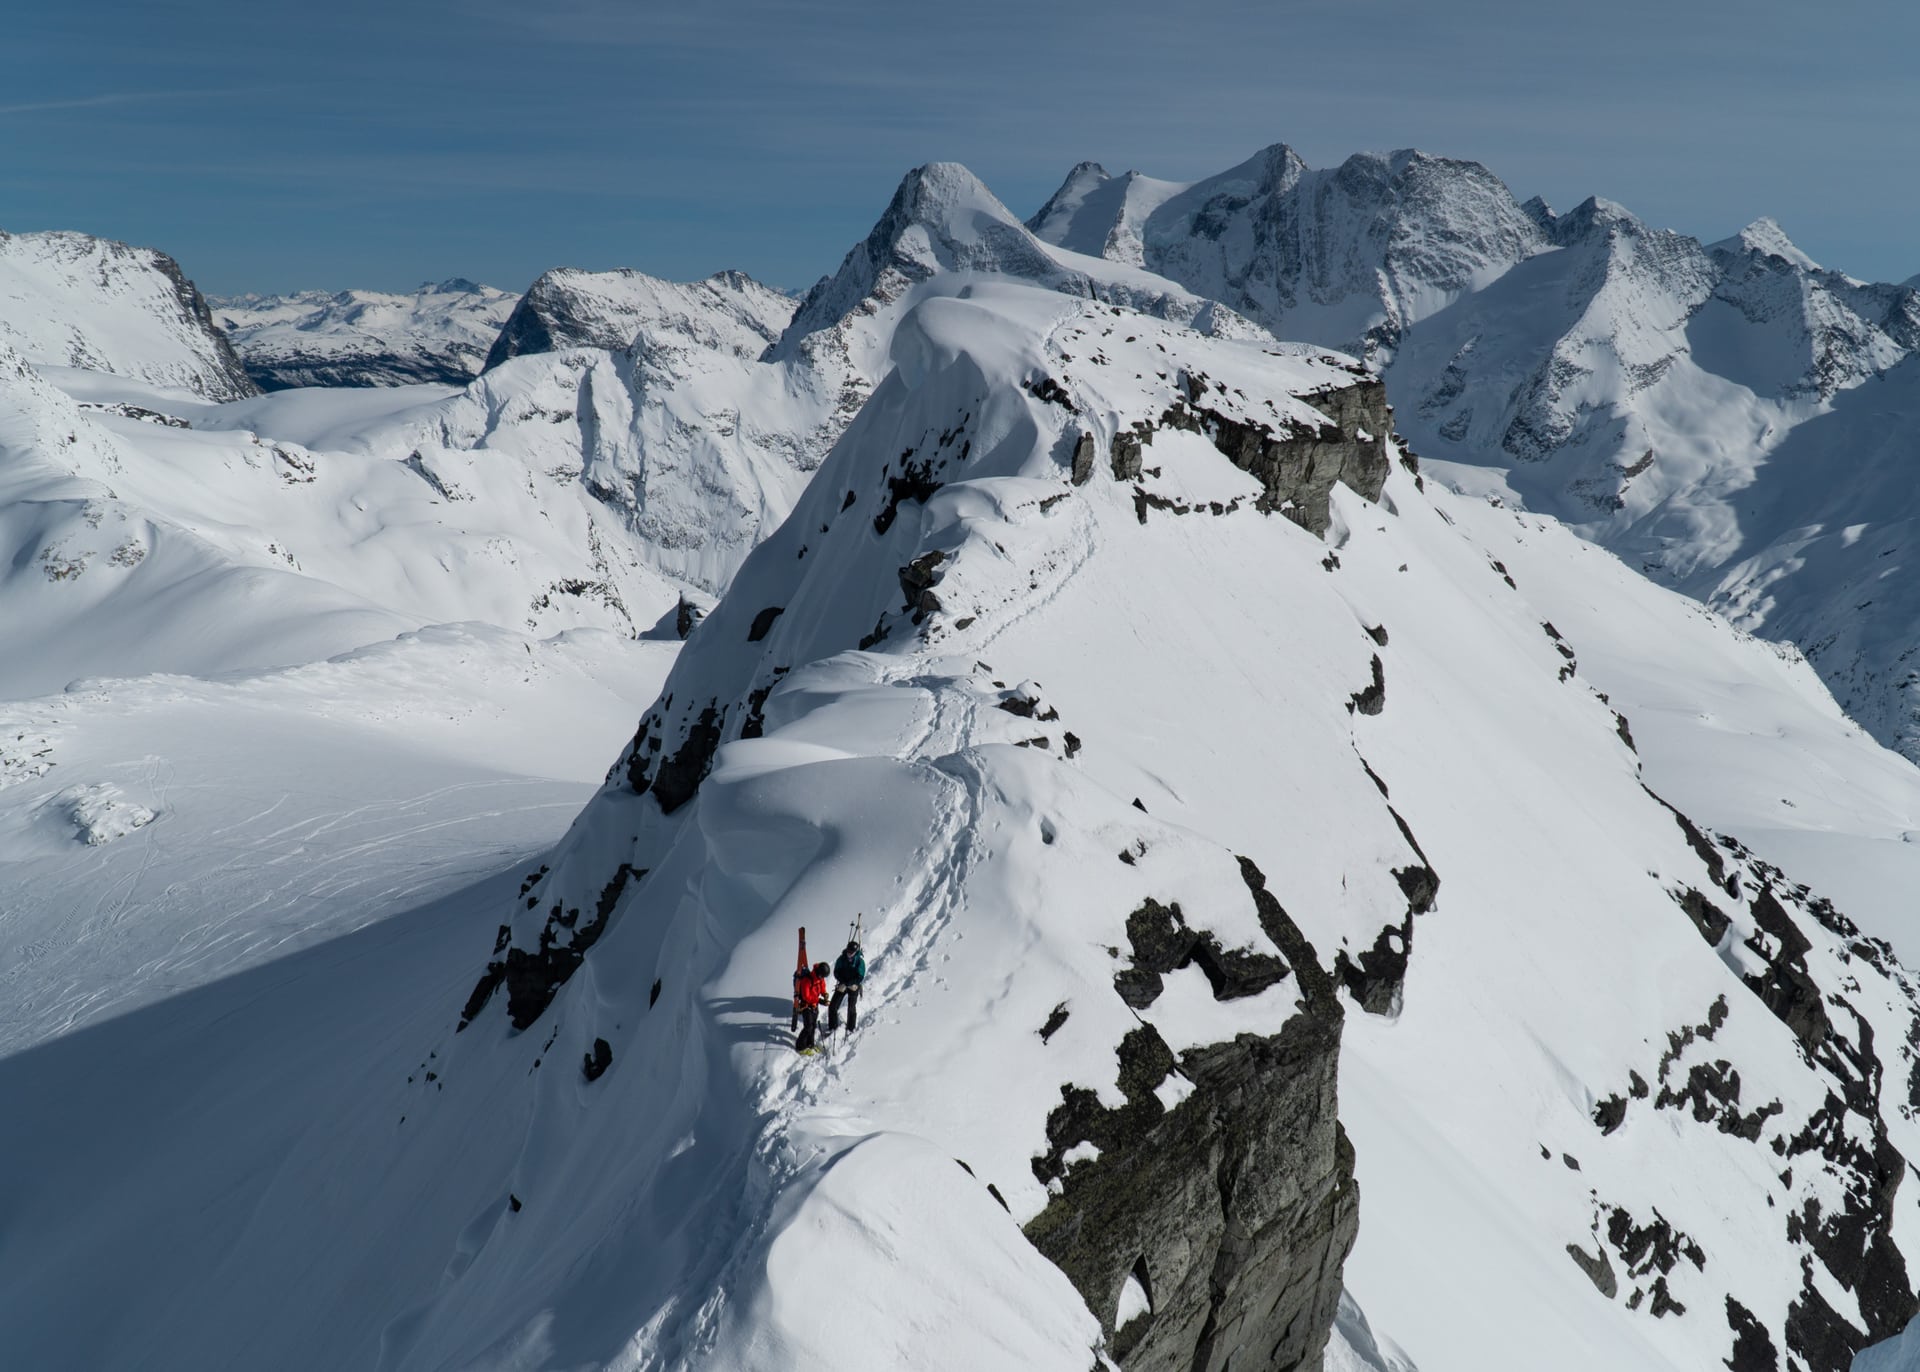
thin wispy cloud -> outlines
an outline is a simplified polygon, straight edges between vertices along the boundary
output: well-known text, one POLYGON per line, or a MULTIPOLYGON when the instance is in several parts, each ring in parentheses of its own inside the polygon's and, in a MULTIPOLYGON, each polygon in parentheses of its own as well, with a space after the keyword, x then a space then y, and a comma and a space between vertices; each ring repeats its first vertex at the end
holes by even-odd
POLYGON ((0 116, 7 116, 34 113, 207 98, 224 98, 248 93, 244 88, 210 89, 162 91, 132 91, 110 92, 81 97, 0 104, 0 116))

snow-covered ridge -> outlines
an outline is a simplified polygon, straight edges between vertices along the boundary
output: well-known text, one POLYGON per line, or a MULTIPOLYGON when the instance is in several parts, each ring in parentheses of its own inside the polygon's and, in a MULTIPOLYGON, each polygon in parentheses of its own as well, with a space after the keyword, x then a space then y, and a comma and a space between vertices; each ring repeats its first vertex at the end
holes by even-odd
POLYGON ((383 386, 428 383, 463 385, 477 373, 517 300, 511 293, 456 278, 405 293, 353 290, 217 297, 208 302, 255 382, 268 391, 305 386, 383 386))
POLYGON ((185 389, 211 400, 227 400, 253 393, 255 388, 201 296, 173 259, 158 251, 73 232, 0 233, 0 341, 33 363, 108 372, 158 386, 185 389))
MULTIPOLYGON (((734 1247, 698 1259, 699 1309, 665 1270, 630 1287, 643 1364, 757 1367, 819 1347, 842 1298, 813 1291, 802 1317, 780 1255, 830 1207, 859 1233, 883 1232, 901 1281, 940 1280, 963 1308, 1002 1297, 1006 1256, 945 1210, 904 1231, 854 1185, 825 1186, 836 1159, 878 1195, 938 1194, 956 1156, 1074 1281, 1107 1350, 1129 1368, 1210 1366, 1288 1335, 1289 1357, 1315 1358, 1334 1325, 1354 1169, 1361 1199, 1348 1283, 1374 1322, 1430 1367, 1694 1367, 1760 1346, 1838 1372, 1856 1347, 1899 1328, 1911 1302, 1903 1250, 1920 1207, 1892 1178, 1920 1143, 1886 1051, 1916 1026, 1916 985, 1883 945, 1734 839, 1712 836, 1643 788, 1629 728, 1580 677, 1576 649, 1400 463, 1366 495, 1331 487, 1325 538, 1266 515, 1229 430, 1168 423, 1202 376, 1295 433, 1326 424, 1294 408, 1353 388, 1344 365, 1207 339, 1132 312, 964 274, 921 283, 893 337, 894 364, 784 527, 750 557, 564 846, 521 884, 425 1109, 527 1061, 587 1062, 610 1115, 636 1090, 656 1115, 633 1145, 644 1163, 718 1108, 754 1126, 751 1173, 719 1155, 681 1171, 714 1204, 747 1190, 734 1247), (788 961, 794 925, 828 928, 862 908, 876 977, 870 1027, 824 1064, 796 1064, 752 1034, 754 999, 788 961), (1227 1182, 1244 1241, 1222 1244, 1206 1157, 1260 1157, 1297 1199, 1227 1182), (1527 1289, 1524 1312, 1492 1351, 1471 1311, 1490 1283, 1527 1289), (1246 1291, 1289 1291, 1278 1313, 1244 1308, 1246 1291), (1217 651, 1231 673, 1193 673, 1217 651)), ((1027 1315, 986 1335, 939 1324, 957 1364, 1022 1351, 1021 1366, 1083 1366, 1087 1325, 1027 1315)), ((477 1315, 460 1295, 434 1315, 450 1331, 477 1315)), ((553 1148, 573 1125, 541 1115, 533 1129, 553 1148)))

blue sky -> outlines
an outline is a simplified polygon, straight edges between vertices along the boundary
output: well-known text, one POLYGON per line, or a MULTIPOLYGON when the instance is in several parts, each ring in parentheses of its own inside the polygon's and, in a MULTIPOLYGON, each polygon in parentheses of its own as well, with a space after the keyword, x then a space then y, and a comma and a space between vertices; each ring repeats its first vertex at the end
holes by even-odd
POLYGON ((1821 6, 1676 0, 1588 4, 1349 0, 1344 3, 924 3, 596 0, 352 0, 294 5, 271 0, 14 5, 0 53, 0 228, 74 228, 165 248, 210 292, 409 285, 459 274, 518 290, 549 265, 630 266, 685 279, 734 265, 781 286, 807 286, 872 225, 904 169, 935 158, 965 161, 1017 212, 1030 213, 1081 158, 1179 180, 1212 174, 1279 140, 1323 166, 1359 149, 1410 146, 1484 161, 1523 198, 1537 192, 1562 209, 1598 192, 1654 222, 1712 239, 1769 213, 1815 258, 1863 277, 1901 280, 1920 271, 1920 83, 1913 76, 1920 7, 1846 0, 1821 6))

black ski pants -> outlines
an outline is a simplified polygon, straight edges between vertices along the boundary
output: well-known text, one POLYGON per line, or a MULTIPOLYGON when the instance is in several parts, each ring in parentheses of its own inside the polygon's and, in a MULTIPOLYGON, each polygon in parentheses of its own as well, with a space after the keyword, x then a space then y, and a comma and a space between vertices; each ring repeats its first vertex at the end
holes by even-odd
POLYGON ((838 1031, 840 1009, 843 999, 847 1005, 847 1023, 849 1031, 857 1028, 857 1008, 861 987, 858 983, 841 983, 836 986, 829 1003, 828 1032, 838 1031))

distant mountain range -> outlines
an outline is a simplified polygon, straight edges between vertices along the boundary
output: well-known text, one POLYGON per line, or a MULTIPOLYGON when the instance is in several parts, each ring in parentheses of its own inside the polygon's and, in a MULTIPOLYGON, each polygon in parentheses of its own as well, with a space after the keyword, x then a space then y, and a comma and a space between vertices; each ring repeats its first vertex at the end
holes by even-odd
POLYGON ((1382 371, 1403 432, 1422 454, 1458 466, 1463 484, 1553 515, 1753 632, 1798 643, 1849 710, 1883 741, 1920 757, 1920 589, 1906 569, 1920 508, 1903 466, 1920 409, 1920 284, 1867 284, 1816 265, 1767 219, 1712 245, 1646 225, 1620 206, 1596 198, 1560 215, 1538 200, 1521 203, 1482 165, 1410 151, 1360 155, 1319 170, 1279 144, 1216 176, 1185 184, 1081 164, 1025 225, 961 170, 919 171, 841 268, 797 302, 736 272, 681 286, 635 272, 549 271, 520 298, 456 279, 403 297, 362 291, 217 301, 247 377, 166 266, 147 267, 152 310, 115 291, 88 294, 78 262, 91 253, 126 270, 140 251, 68 234, 13 237, 0 258, 40 303, 9 315, 14 344, 30 359, 184 383, 212 397, 259 385, 469 383, 482 368, 584 348, 607 362, 549 361, 537 410, 595 417, 526 430, 500 376, 451 406, 448 439, 457 446, 496 442, 503 425, 579 464, 679 573, 716 592, 888 367, 859 322, 928 271, 983 268, 1193 321, 1210 333, 1288 338, 1351 352, 1382 371), (671 494, 681 476, 717 467, 732 473, 691 503, 671 494), (127 304, 139 323, 107 330, 87 321, 127 304), (584 378, 614 368, 589 395, 584 378))
POLYGON ((1080 165, 1030 223, 1043 238, 1158 272, 1287 336, 1352 351, 1382 370, 1402 431, 1422 454, 1485 470, 1460 479, 1559 517, 1653 576, 1719 609, 1743 628, 1800 644, 1848 710, 1886 743, 1920 757, 1920 562, 1914 562, 1920 499, 1906 476, 1920 423, 1920 293, 1915 284, 1868 284, 1816 265, 1769 219, 1713 245, 1644 224, 1621 206, 1597 198, 1559 215, 1537 199, 1521 205, 1485 167, 1410 151, 1355 156, 1333 170, 1312 170, 1282 144, 1218 176, 1184 185, 1080 165))
POLYGON ((309 386, 399 385, 421 383, 464 385, 475 376, 517 299, 512 294, 455 277, 405 294, 357 290, 215 297, 210 305, 256 383, 266 391, 309 386))

